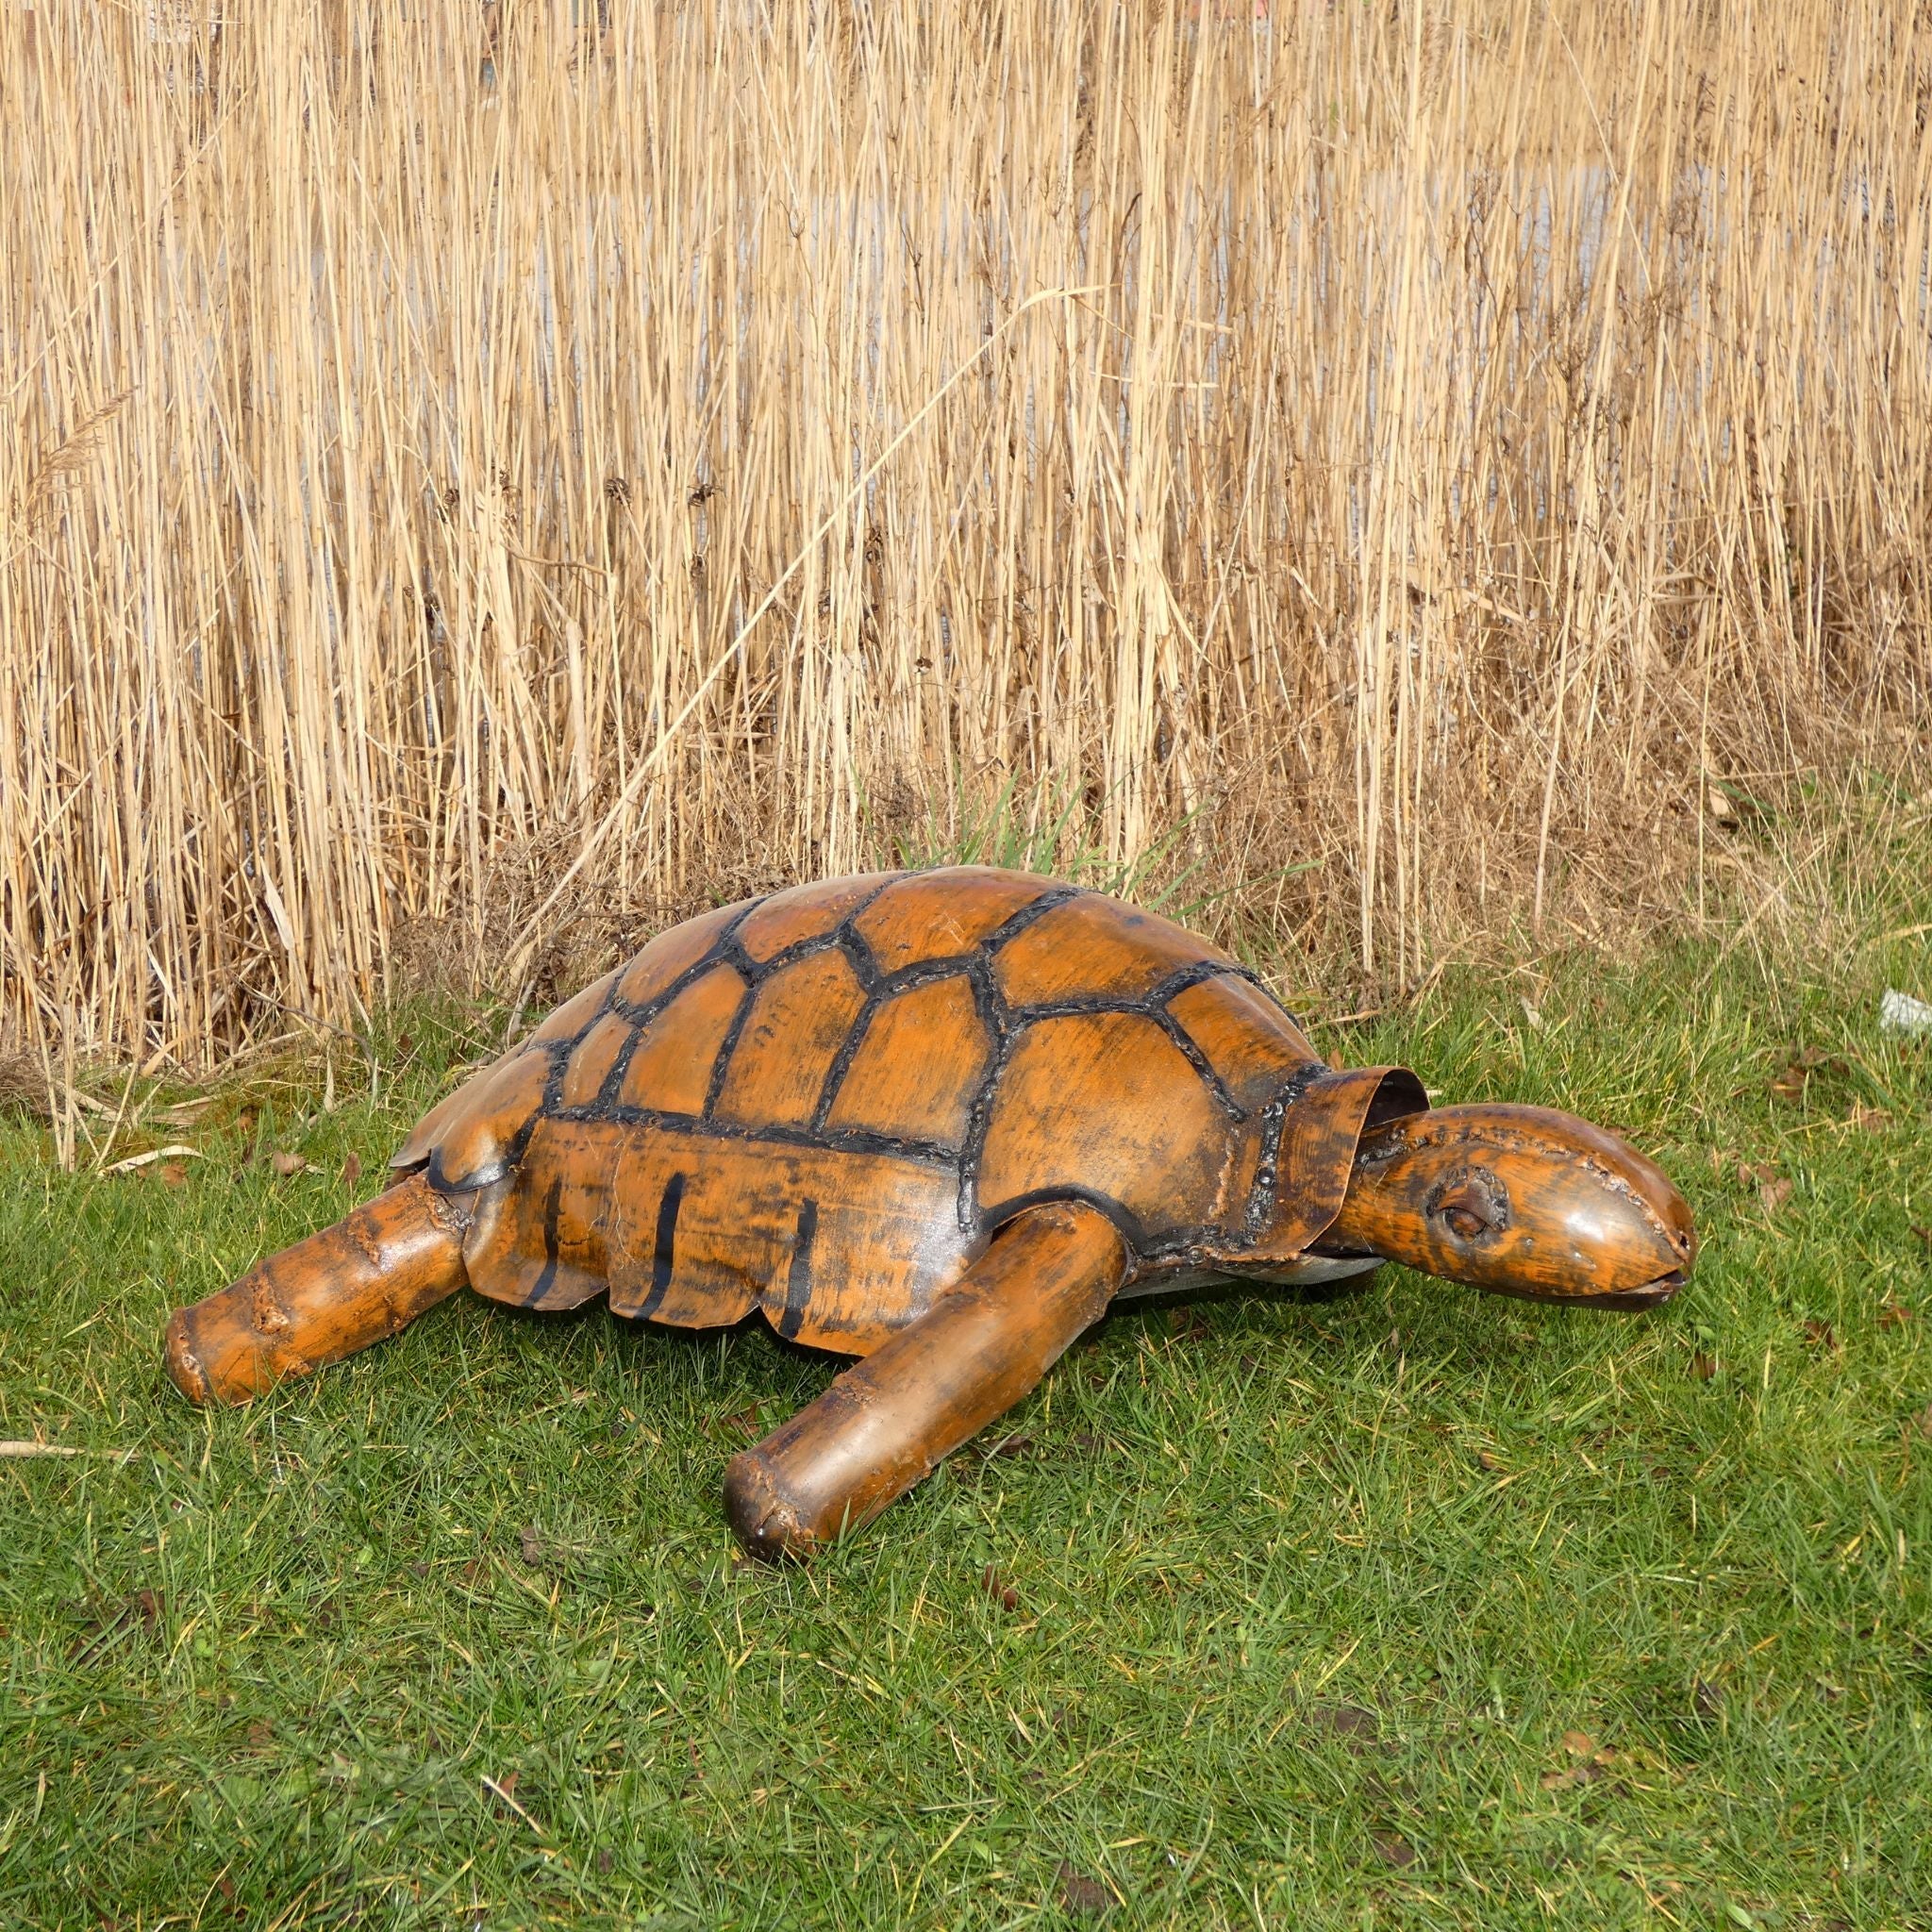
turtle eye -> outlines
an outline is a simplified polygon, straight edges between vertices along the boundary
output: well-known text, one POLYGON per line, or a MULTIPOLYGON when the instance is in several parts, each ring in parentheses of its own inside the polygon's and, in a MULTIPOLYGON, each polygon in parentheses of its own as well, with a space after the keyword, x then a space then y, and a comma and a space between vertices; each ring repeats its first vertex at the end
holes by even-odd
POLYGON ((1463 1241, 1473 1241, 1491 1231, 1494 1225, 1490 1204, 1482 1191, 1471 1185, 1464 1185, 1454 1190, 1437 1204, 1437 1210, 1452 1233, 1463 1241))

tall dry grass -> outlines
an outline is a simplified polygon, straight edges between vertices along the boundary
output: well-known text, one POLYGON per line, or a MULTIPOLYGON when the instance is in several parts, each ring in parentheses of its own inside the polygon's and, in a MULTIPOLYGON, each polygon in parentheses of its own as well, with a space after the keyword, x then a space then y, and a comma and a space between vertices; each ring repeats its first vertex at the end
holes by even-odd
POLYGON ((610 2, 600 31, 585 0, 0 0, 0 1014, 33 1040, 193 1060, 301 1014, 349 1020, 428 922, 483 979, 522 977, 547 925, 584 899, 677 906, 720 874, 839 868, 907 822, 1008 792, 1117 858, 1180 825, 1248 914, 1396 977, 1487 921, 1598 919, 1687 906, 1705 785, 1928 759, 1932 29, 1892 1, 1455 0, 1369 7, 1194 0, 1184 6, 610 2))

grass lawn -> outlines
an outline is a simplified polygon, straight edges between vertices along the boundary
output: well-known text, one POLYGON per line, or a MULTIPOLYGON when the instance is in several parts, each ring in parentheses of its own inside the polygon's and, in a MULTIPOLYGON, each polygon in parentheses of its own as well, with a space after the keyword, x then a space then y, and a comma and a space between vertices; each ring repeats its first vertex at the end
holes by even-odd
POLYGON ((1528 1014, 1522 981, 1446 981, 1399 1017, 1319 1034, 1353 1060, 1407 1059, 1444 1096, 1553 1100, 1630 1131, 1687 1189, 1707 1244, 1691 1289, 1653 1316, 1567 1314, 1387 1272, 1355 1298, 1302 1307, 1257 1300, 1119 1314, 1074 1350, 1011 1421, 1007 1454, 974 1449, 808 1574, 737 1563, 717 1497, 727 1455, 822 1388, 836 1367, 754 1329, 702 1339, 628 1327, 600 1311, 525 1318, 466 1295, 433 1311, 399 1341, 240 1411, 197 1415, 165 1383, 158 1351, 166 1312, 369 1194, 399 1133, 484 1038, 422 1014, 394 1024, 380 1098, 258 1075, 187 1125, 146 1125, 202 1153, 124 1175, 61 1174, 29 1123, 0 1128, 0 1433, 91 1452, 0 1462, 0 1925, 441 1925, 1927 1926, 1932 1918, 1932 1048, 1876 1032, 1880 988, 1929 989, 1920 936, 1872 946, 1815 979, 1711 946, 1625 970, 1559 965, 1528 1014))

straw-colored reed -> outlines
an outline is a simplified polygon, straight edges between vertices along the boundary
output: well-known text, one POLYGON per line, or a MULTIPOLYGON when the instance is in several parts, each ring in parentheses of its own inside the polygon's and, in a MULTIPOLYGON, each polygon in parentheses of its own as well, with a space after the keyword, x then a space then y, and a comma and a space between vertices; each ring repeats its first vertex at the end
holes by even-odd
POLYGON ((477 979, 520 981, 545 925, 593 891, 628 906, 688 904, 723 874, 835 870, 872 856, 900 820, 1006 793, 1119 859, 1183 823, 1245 908, 1397 978, 1472 924, 1628 899, 1698 832, 1707 783, 1925 756, 1932 441, 1932 28, 1889 0, 1091 4, 607 0, 0 0, 0 1011, 29 1041, 196 1062, 303 1013, 342 1024, 385 991, 405 927, 441 919, 477 979))

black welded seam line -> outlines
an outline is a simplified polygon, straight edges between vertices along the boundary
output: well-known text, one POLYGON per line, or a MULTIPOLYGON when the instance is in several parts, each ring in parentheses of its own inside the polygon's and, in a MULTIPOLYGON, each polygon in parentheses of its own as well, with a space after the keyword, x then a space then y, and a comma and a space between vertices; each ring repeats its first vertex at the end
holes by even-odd
POLYGON ((1038 896, 1018 909, 983 938, 975 951, 976 956, 990 959, 1011 939, 1055 908, 1080 896, 1096 896, 1084 888, 1061 882, 1048 885, 1038 896))
POLYGON ((1024 1004, 1010 1008, 1014 1022, 1023 1026, 1046 1019, 1120 1014, 1148 1018, 1164 1031, 1209 1090, 1227 1118, 1238 1123, 1248 1118, 1224 1081, 1176 1018, 1168 1009, 1168 1003, 1194 986, 1228 974, 1222 961, 1196 961, 1167 975, 1144 994, 1132 997, 1104 994, 1077 995, 1059 1001, 1024 1004))
MULTIPOLYGON (((459 1181, 452 1182, 442 1165, 441 1144, 432 1150, 425 1173, 431 1188, 441 1193, 471 1192, 494 1184, 511 1173, 521 1162, 539 1124, 549 1117, 541 1101, 501 1150, 496 1159, 472 1171, 459 1181)), ((546 1098, 550 1086, 546 1079, 546 1098)))
MULTIPOLYGON (((868 994, 866 1004, 853 1023, 853 1028, 832 1063, 811 1123, 815 1128, 823 1127, 837 1099, 837 1095, 867 1029, 873 1024, 878 1008, 901 993, 952 977, 970 977, 971 968, 990 961, 991 940, 965 953, 939 956, 911 962, 890 973, 882 973, 868 943, 855 930, 852 935, 853 945, 863 950, 863 964, 855 953, 854 962, 868 994)), ((974 991, 975 1010, 983 1005, 974 991)))
MULTIPOLYGON (((719 1051, 734 1043, 762 973, 737 943, 734 931, 721 934, 714 946, 644 1008, 636 1009, 644 1016, 636 1023, 630 1039, 621 1050, 602 1083, 594 1103, 599 1111, 593 1115, 578 1109, 570 1111, 573 1118, 620 1118, 624 1108, 618 1097, 644 1031, 677 997, 720 966, 728 966, 745 985, 733 1024, 719 1051)), ((716 1058, 708 1078, 708 1107, 713 1098, 712 1083, 721 1080, 716 1058)))
POLYGON ((832 926, 792 941, 759 964, 761 973, 775 971, 798 959, 850 941, 861 946, 865 943, 858 935, 853 924, 886 891, 916 874, 900 872, 882 875, 880 882, 841 915, 832 926))
POLYGON ((934 981, 963 974, 975 963, 985 958, 984 949, 973 948, 962 953, 935 956, 914 961, 879 975, 879 990, 888 997, 934 981))
MULTIPOLYGON (((638 1005, 619 997, 617 988, 630 968, 628 964, 613 974, 611 989, 599 1010, 598 1018, 609 1013, 631 1026, 630 1039, 622 1046, 591 1104, 614 1101, 644 1029, 691 986, 721 963, 734 943, 737 930, 766 899, 750 900, 718 933, 707 950, 650 999, 638 1005)), ((573 1051, 591 1028, 587 1025, 571 1043, 573 1051)), ((546 1081, 546 1110, 551 1096, 546 1081)), ((558 1103, 562 1106, 559 1088, 558 1103)))
MULTIPOLYGON (((837 951, 848 960, 862 989, 861 1008, 847 1026, 821 1082, 821 1090, 808 1121, 813 1127, 820 1126, 826 1104, 826 1084, 835 1071, 841 1078, 857 1051, 857 1029, 874 1005, 868 984, 868 976, 875 984, 876 974, 868 957, 858 957, 863 943, 852 936, 848 944, 842 925, 829 934, 816 936, 768 963, 763 977, 769 978, 783 967, 837 951)), ((713 1120, 747 1014, 741 1010, 724 1041, 708 1087, 704 1118, 713 1120)), ((756 1000, 762 982, 753 984, 750 996, 756 1000)))
MULTIPOLYGON (((527 1121, 496 1161, 453 1185, 442 1172, 437 1150, 432 1151, 427 1179, 441 1193, 468 1191, 498 1181, 520 1162, 540 1121, 660 1127, 669 1132, 712 1134, 736 1141, 767 1141, 791 1147, 882 1155, 958 1171, 960 1184, 959 1224, 964 1232, 975 1224, 971 1196, 988 1131, 994 1090, 1027 1027, 1015 1024, 993 984, 989 963, 981 958, 961 974, 974 991, 976 1008, 993 1044, 987 1069, 969 1108, 967 1132, 960 1148, 853 1128, 833 1129, 817 1123, 803 1128, 775 1124, 750 1125, 716 1118, 713 1112, 731 1050, 749 1015, 754 991, 747 988, 714 1064, 705 1112, 694 1116, 599 1099, 577 1108, 558 1106, 527 1121)), ((1076 1008, 1075 1013, 1120 1013, 1165 1024, 1166 1015, 1141 1003, 1114 1002, 1104 1006, 1076 1008)), ((1310 1071, 1325 1071, 1319 1062, 1310 1062, 1310 1071)))
MULTIPOLYGON (((1191 976, 1200 964, 1215 965, 1219 962, 1193 962, 1161 981, 1150 995, 1138 1000, 1098 995, 1055 1006, 1009 1007, 999 990, 991 966, 996 942, 989 941, 966 975, 974 989, 976 1007, 994 1044, 987 1073, 969 1110, 968 1130, 960 1156, 958 1223, 962 1231, 972 1232, 979 1223, 973 1202, 991 1122, 991 1105, 997 1085, 1026 1029, 1039 1018, 1112 1013, 1149 1018, 1165 1026, 1166 1017, 1150 1004, 1155 995, 1169 997, 1193 982, 1191 976)), ((1069 888, 1053 899, 1055 905, 1079 895, 1080 889, 1069 888)))
POLYGON ((1309 1088, 1330 1070, 1321 1061, 1311 1061, 1289 1074, 1275 1091, 1274 1097, 1260 1109, 1263 1130, 1257 1168, 1243 1219, 1247 1243, 1251 1246, 1258 1241, 1278 1191, 1280 1148, 1288 1112, 1304 1097, 1309 1088))
POLYGON ((990 1125, 991 1107, 997 1087, 1019 1038, 994 977, 990 947, 976 957, 965 974, 973 992, 975 1008, 991 1044, 986 1071, 969 1107, 967 1126, 958 1159, 958 1223, 962 1232, 973 1232, 976 1224, 974 1197, 990 1125))
MULTIPOLYGON (((804 937, 759 962, 735 941, 735 950, 743 959, 743 970, 754 991, 767 978, 798 962, 836 949, 844 954, 866 997, 827 1071, 827 1081, 835 1070, 841 1079, 857 1049, 856 1029, 869 1019, 880 975, 874 959, 854 923, 884 893, 910 875, 903 872, 888 874, 828 929, 804 937)), ((720 1071, 736 1046, 742 1024, 741 1019, 724 1043, 708 1090, 706 1115, 709 1118, 722 1092, 723 1080, 729 1073, 720 1071)), ((824 1082, 810 1122, 819 1126, 830 1103, 824 1082)))
POLYGON ((741 994, 736 1010, 716 1053, 708 1076, 701 1119, 708 1123, 712 1117, 722 1093, 738 1042, 747 1024, 758 994, 758 985, 750 983, 741 994))
POLYGON ((675 1227, 688 1178, 682 1171, 675 1171, 669 1176, 659 1202, 655 1229, 651 1288, 632 1319, 647 1320, 654 1316, 666 1298, 672 1282, 675 1260, 675 1227))
POLYGON ((797 1229, 788 1270, 785 1302, 775 1331, 788 1341, 796 1339, 810 1299, 812 1250, 818 1226, 818 1203, 808 1197, 801 1204, 797 1229))
MULTIPOLYGON (((598 1014, 609 1011, 638 1027, 649 1023, 685 989, 721 960, 733 944, 739 928, 767 899, 759 898, 746 902, 714 937, 707 950, 649 1000, 640 1005, 619 997, 618 985, 637 962, 635 958, 613 974, 611 988, 598 1014)), ((673 927, 662 938, 680 928, 673 927)), ((575 1037, 579 1041, 588 1026, 575 1037)))
POLYGON ((1123 1202, 1101 1191, 1074 1186, 1051 1186, 1029 1191, 991 1206, 979 1216, 975 1232, 986 1239, 1030 1208, 1058 1204, 1083 1203, 1102 1212, 1122 1235, 1129 1249, 1129 1274, 1147 1241, 1144 1224, 1123 1202))
POLYGON ((526 1307, 538 1307, 556 1283, 559 1255, 560 1209, 563 1177, 559 1174, 554 1178, 545 1197, 542 1231, 545 1259, 533 1289, 520 1303, 526 1307))
MULTIPOLYGON (((718 935, 709 948, 658 994, 640 1008, 618 999, 616 990, 625 968, 612 974, 610 990, 587 1025, 568 1041, 544 1044, 564 1049, 560 1059, 553 1058, 542 1110, 553 1115, 562 1112, 561 1079, 568 1055, 606 1012, 630 1022, 633 1031, 600 1087, 598 1101, 614 1101, 643 1027, 691 984, 719 964, 731 964, 754 992, 766 977, 801 959, 838 947, 846 952, 869 1001, 853 1024, 869 1023, 875 991, 889 978, 894 990, 919 982, 922 976, 945 977, 944 962, 921 961, 894 975, 884 975, 855 923, 891 888, 919 874, 901 872, 887 874, 832 927, 796 941, 761 962, 748 953, 738 937, 741 928, 772 896, 749 902, 718 935)), ((1049 886, 994 930, 972 958, 981 958, 1050 908, 1080 894, 1082 889, 1063 885, 1049 886)), ((746 1016, 742 1005, 714 1063, 707 1092, 706 1116, 714 1109, 746 1016)), ((850 1032, 834 1062, 841 1079, 857 1048, 857 1033, 850 1032)), ((812 1121, 820 1124, 832 1101, 823 1090, 812 1121)))
POLYGON ((582 1124, 594 1120, 620 1126, 654 1128, 681 1137, 709 1136, 740 1142, 767 1142, 791 1149, 876 1155, 952 1171, 959 1159, 957 1151, 942 1145, 856 1128, 842 1128, 824 1131, 775 1123, 756 1125, 642 1108, 622 1106, 595 1117, 568 1110, 556 1118, 560 1124, 582 1124))
POLYGON ((875 893, 834 929, 834 941, 850 962, 863 994, 861 1007, 848 1024, 840 1044, 827 1064, 808 1123, 815 1131, 822 1131, 840 1090, 876 1011, 890 995, 883 991, 883 978, 874 954, 852 922, 879 895, 875 893))
POLYGON ((1117 1011, 1150 1013, 1196 985, 1217 977, 1230 976, 1227 964, 1215 960, 1197 960, 1172 971, 1142 993, 1103 992, 1070 994, 1061 999, 1012 1004, 1009 1009, 1016 1021, 1025 1024, 1042 1019, 1117 1011))
MULTIPOLYGON (((539 1115, 553 1113, 562 1105, 561 1089, 570 1058, 589 1029, 588 1025, 581 1033, 567 1040, 541 1042, 537 1049, 544 1054, 548 1061, 542 1095, 536 1109, 539 1115)), ((593 1026, 602 1016, 602 1008, 590 1024, 593 1026)))
MULTIPOLYGON (((739 930, 774 894, 749 900, 722 929, 704 954, 641 1008, 618 999, 617 988, 629 966, 613 971, 606 996, 575 1036, 528 1045, 543 1052, 549 1061, 542 1098, 497 1160, 452 1184, 441 1166, 439 1149, 432 1148, 425 1174, 433 1188, 443 1193, 469 1191, 499 1181, 519 1164, 541 1118, 626 1119, 629 1111, 614 1106, 593 1112, 565 1108, 560 1087, 569 1058, 591 1028, 608 1012, 631 1021, 633 1031, 596 1097, 600 1103, 619 1090, 643 1028, 691 984, 721 963, 730 963, 748 987, 713 1064, 708 1086, 704 1118, 710 1119, 759 981, 780 961, 838 943, 839 927, 801 941, 764 964, 753 959, 738 941, 739 930)), ((1055 884, 1014 913, 983 942, 976 961, 1051 908, 1081 894, 1083 888, 1055 884)), ((891 886, 919 874, 902 873, 887 876, 845 919, 855 919, 891 886)))
POLYGON ((808 1120, 809 1128, 814 1134, 824 1135, 829 1115, 864 1038, 877 1013, 887 1002, 874 987, 867 995, 858 1012, 848 1026, 844 1037, 828 1063, 822 1080, 820 1092, 808 1120))
POLYGON ((1248 1117, 1235 1100, 1219 1074, 1179 1022, 1163 1005, 1154 1008, 1151 1017, 1162 1026, 1167 1035, 1209 1090, 1228 1118, 1238 1124, 1248 1117))

